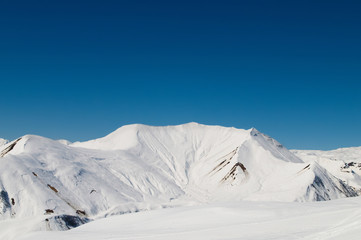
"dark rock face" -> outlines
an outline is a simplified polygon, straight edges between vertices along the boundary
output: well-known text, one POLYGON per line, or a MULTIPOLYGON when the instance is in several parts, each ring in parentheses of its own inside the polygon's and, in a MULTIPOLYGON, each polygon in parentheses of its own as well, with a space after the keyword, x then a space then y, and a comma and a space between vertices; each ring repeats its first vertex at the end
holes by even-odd
POLYGON ((19 139, 18 139, 12 143, 12 144, 7 147, 1 152, 0 153, 0 157, 3 157, 12 150, 21 139, 20 137, 19 139))
POLYGON ((7 192, 3 190, 1 190, 0 193, 0 210, 1 210, 0 214, 4 214, 7 210, 11 209, 11 205, 9 197, 7 192))
POLYGON ((86 223, 90 221, 90 220, 86 218, 82 218, 78 216, 66 215, 58 215, 47 219, 46 222, 51 222, 53 226, 55 226, 59 229, 49 229, 52 230, 68 230, 74 228, 75 228, 86 223))

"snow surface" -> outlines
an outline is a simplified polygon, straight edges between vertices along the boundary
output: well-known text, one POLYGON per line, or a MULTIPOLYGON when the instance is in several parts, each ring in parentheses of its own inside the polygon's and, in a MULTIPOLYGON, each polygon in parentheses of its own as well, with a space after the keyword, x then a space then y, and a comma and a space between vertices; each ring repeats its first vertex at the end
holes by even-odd
POLYGON ((173 239, 216 240, 239 239, 256 240, 283 239, 287 240, 298 239, 326 239, 341 240, 348 239, 353 240, 360 239, 361 233, 361 198, 352 198, 325 202, 297 203, 253 202, 233 202, 158 210, 116 216, 92 222, 66 232, 37 232, 26 235, 18 239, 25 240, 44 240, 48 239, 57 240, 93 240, 112 239, 163 240, 173 239))
MULTIPOLYGON (((0 239, 14 239, 27 232, 67 230, 91 221, 118 215, 142 211, 189 206, 197 206, 210 203, 227 208, 230 202, 237 202, 241 205, 247 201, 307 202, 336 199, 346 197, 356 196, 360 194, 360 186, 339 174, 339 169, 317 158, 311 160, 305 152, 290 152, 277 141, 253 128, 248 130, 191 123, 177 126, 157 127, 136 124, 124 126, 105 137, 85 142, 71 142, 64 140, 55 140, 33 135, 26 135, 0 147, 0 239)), ((360 177, 359 172, 354 172, 353 180, 360 177)), ((352 159, 356 159, 357 152, 352 159)))

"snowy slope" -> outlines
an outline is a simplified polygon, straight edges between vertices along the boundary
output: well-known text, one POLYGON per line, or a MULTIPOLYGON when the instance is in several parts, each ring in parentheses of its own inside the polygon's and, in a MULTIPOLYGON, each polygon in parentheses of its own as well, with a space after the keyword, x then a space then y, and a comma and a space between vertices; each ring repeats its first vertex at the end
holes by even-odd
MULTIPOLYGON (((0 220, 7 222, 11 219, 18 221, 25 221, 29 218, 34 219, 29 226, 29 232, 35 229, 48 230, 63 230, 72 228, 92 220, 108 216, 145 210, 213 202, 220 202, 246 200, 257 201, 310 201, 327 200, 358 195, 356 191, 330 173, 317 162, 305 162, 289 151, 276 141, 253 128, 249 130, 201 125, 196 122, 177 126, 155 127, 140 125, 132 125, 124 126, 105 137, 91 141, 71 143, 64 140, 57 141, 35 135, 27 135, 6 144, 0 147, 0 220)), ((0 231, 1 239, 11 238, 12 234, 0 231)))
POLYGON ((313 240, 317 239, 328 240, 345 240, 343 239, 354 240, 360 239, 361 231, 361 198, 345 199, 325 202, 297 203, 253 202, 235 202, 159 210, 117 216, 96 221, 66 232, 44 232, 32 233, 19 239, 24 240, 44 240, 48 239, 59 240, 65 239, 70 240, 134 239, 141 240, 161 240, 178 239, 201 240, 217 240, 238 239, 257 240, 282 239, 287 240, 298 239, 313 240))
POLYGON ((295 155, 302 159, 306 162, 316 162, 320 165, 327 169, 330 173, 340 179, 346 184, 352 187, 359 192, 361 191, 361 147, 353 147, 351 148, 342 148, 334 150, 329 151, 311 150, 291 150, 295 155))

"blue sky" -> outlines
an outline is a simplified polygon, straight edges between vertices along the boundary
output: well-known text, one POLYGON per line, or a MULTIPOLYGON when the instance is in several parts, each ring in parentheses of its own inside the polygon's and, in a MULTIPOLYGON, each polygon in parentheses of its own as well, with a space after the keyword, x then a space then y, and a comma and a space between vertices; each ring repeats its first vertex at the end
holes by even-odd
POLYGON ((289 148, 308 149, 328 149, 361 145, 361 1, 129 1, 15 1, 5 0, 0 2, 0 71, 1 95, 0 137, 11 139, 27 134, 36 134, 56 139, 86 140, 104 136, 122 125, 136 123, 155 125, 171 125, 192 122, 247 128, 253 127, 275 138, 289 148))

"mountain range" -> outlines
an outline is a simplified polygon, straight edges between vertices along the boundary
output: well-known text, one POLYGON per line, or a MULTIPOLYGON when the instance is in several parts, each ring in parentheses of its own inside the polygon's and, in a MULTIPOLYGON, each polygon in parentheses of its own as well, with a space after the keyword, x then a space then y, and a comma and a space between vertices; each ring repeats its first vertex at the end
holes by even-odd
MULTIPOLYGON (((305 202, 330 200, 361 195, 361 148, 347 148, 328 151, 289 150, 277 141, 253 128, 248 130, 188 123, 176 126, 156 127, 137 124, 124 126, 102 138, 83 142, 71 142, 64 140, 56 140, 34 135, 26 135, 12 141, 0 140, 0 220, 5 221, 11 219, 29 222, 27 231, 42 230, 64 230, 76 227, 90 221, 110 216, 153 209, 167 208, 210 203, 251 201, 305 202)), ((11 233, 5 231, 3 237, 11 237, 11 233)))

